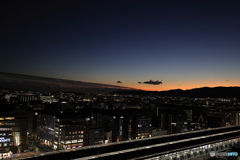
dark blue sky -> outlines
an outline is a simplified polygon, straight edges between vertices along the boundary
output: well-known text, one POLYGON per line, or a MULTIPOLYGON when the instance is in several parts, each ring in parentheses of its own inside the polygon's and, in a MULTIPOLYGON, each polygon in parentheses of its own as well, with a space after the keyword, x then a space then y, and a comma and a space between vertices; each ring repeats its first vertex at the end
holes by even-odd
POLYGON ((239 70, 240 66, 240 3, 236 1, 176 1, 172 0, 164 1, 154 0, 150 1, 134 0, 125 1, 121 0, 115 1, 70 1, 60 1, 55 3, 47 1, 11 1, 1 2, 1 25, 0 48, 1 58, 0 71, 14 73, 66 79, 115 85, 118 80, 122 81, 122 86, 151 90, 188 89, 207 86, 211 87, 218 86, 239 86, 240 82, 239 70), (163 80, 163 85, 136 84, 150 79, 155 80, 163 80))

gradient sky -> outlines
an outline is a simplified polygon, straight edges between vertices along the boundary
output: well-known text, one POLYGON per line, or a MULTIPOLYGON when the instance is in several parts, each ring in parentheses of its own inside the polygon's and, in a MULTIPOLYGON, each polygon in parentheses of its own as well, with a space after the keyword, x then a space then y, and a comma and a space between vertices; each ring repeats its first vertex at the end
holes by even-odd
POLYGON ((206 1, 148 0, 143 0, 85 1, 56 1, 52 2, 39 0, 39 1, 0 1, 0 19, 1 23, 0 30, 0 51, 1 55, 0 72, 6 72, 65 79, 122 86, 147 90, 191 89, 191 88, 223 86, 240 86, 240 1, 206 1), (164 80, 162 85, 137 84, 139 81, 143 82, 151 80, 164 80), (123 84, 116 84, 119 80, 123 84))

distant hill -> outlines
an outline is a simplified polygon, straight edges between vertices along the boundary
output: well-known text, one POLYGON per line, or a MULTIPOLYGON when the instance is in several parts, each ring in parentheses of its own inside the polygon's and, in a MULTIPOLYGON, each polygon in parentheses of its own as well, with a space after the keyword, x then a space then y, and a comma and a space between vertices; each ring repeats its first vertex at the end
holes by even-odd
POLYGON ((152 91, 134 90, 127 90, 112 92, 110 93, 125 94, 146 95, 150 95, 169 96, 174 96, 193 97, 199 97, 199 98, 203 97, 222 98, 240 98, 240 87, 216 87, 212 88, 208 87, 204 87, 202 88, 198 88, 187 90, 175 89, 177 90, 159 91, 152 91))

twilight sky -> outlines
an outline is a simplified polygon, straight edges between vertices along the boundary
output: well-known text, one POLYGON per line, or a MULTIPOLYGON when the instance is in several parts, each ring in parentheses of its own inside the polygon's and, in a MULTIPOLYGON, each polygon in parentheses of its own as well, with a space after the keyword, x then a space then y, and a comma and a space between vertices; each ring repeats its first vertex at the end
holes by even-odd
POLYGON ((155 90, 159 91, 173 89, 187 89, 203 87, 228 86, 240 86, 240 1, 224 1, 220 0, 212 1, 145 0, 141 0, 83 1, 45 1, 39 0, 37 1, 0 1, 0 51, 1 55, 0 72, 4 72, 63 79, 112 85, 148 90, 155 90), (150 80, 162 80, 163 84, 158 85, 144 84, 137 83, 150 80), (119 80, 123 83, 115 83, 119 80))

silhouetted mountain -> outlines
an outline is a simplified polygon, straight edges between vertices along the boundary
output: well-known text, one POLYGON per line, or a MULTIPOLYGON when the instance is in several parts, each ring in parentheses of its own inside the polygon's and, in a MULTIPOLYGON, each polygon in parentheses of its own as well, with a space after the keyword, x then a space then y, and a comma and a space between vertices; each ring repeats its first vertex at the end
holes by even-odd
POLYGON ((150 95, 169 96, 174 96, 193 97, 203 97, 222 98, 240 98, 240 87, 216 87, 212 88, 208 87, 204 87, 202 88, 198 88, 187 90, 183 90, 179 89, 166 91, 151 91, 135 90, 131 90, 117 91, 111 93, 114 94, 112 93, 122 94, 126 94, 145 95, 150 95))

